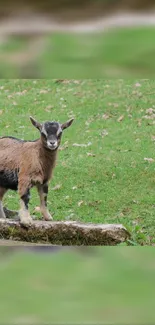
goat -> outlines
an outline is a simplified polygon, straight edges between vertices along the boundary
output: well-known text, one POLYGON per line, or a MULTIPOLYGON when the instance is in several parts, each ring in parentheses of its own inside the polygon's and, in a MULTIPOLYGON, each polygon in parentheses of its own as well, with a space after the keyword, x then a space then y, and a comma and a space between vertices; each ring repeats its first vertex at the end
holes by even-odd
POLYGON ((32 225, 32 220, 28 208, 30 197, 30 190, 33 186, 37 187, 38 192, 40 199, 40 209, 43 216, 44 220, 52 220, 52 217, 49 212, 47 206, 48 185, 53 173, 56 162, 57 154, 61 141, 63 130, 69 127, 72 123, 74 119, 71 119, 65 123, 62 124, 58 122, 50 122, 40 123, 30 116, 30 119, 34 127, 38 129, 40 133, 40 138, 33 141, 27 141, 11 137, 0 137, 0 218, 6 218, 2 204, 2 200, 8 189, 18 191, 20 198, 20 208, 19 213, 20 223, 26 226, 32 225))

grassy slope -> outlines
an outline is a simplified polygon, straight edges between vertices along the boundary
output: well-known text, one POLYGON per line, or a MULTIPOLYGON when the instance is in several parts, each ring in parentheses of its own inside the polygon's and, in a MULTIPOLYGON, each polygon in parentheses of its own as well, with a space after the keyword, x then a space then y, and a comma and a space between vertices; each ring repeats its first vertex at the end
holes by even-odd
MULTIPOLYGON (((154 243, 155 215, 155 207, 154 164, 144 160, 144 158, 155 158, 152 138, 155 134, 153 120, 147 120, 142 118, 146 113, 147 108, 153 107, 155 94, 154 92, 155 80, 140 80, 141 87, 135 87, 136 80, 112 80, 84 80, 77 83, 71 82, 64 84, 57 84, 52 80, 10 80, 0 81, 0 104, 1 108, 0 125, 0 135, 11 135, 26 139, 34 139, 38 137, 38 132, 29 121, 29 114, 41 121, 50 120, 57 120, 64 121, 74 115, 76 121, 64 134, 62 145, 68 140, 68 148, 59 152, 58 162, 50 188, 48 202, 50 211, 54 213, 54 220, 78 220, 86 222, 123 223, 133 234, 133 241, 140 243, 154 243), (93 143, 87 147, 73 147, 74 143, 84 144, 93 143), (61 188, 56 191, 51 189, 61 183, 61 188), (117 121, 122 114, 124 117, 121 123, 117 121), (103 119, 103 114, 110 115, 107 120, 103 119), (95 157, 86 155, 91 152, 95 157), (79 208, 79 201, 84 201, 79 208), (105 129, 108 135, 103 136, 105 129), (23 89, 27 91, 22 94, 23 89)), ((13 192, 8 192, 4 202, 11 208, 18 208, 18 195, 13 192)), ((32 214, 39 203, 36 191, 32 189, 32 198, 30 208, 32 214)))

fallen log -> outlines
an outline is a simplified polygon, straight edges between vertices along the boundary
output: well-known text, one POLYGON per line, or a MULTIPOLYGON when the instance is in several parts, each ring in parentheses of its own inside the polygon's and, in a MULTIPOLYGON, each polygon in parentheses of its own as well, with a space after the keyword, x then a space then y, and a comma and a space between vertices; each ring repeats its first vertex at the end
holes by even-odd
POLYGON ((19 241, 33 243, 43 243, 55 245, 76 245, 74 246, 84 245, 95 246, 106 245, 104 246, 111 245, 109 246, 116 245, 125 241, 130 238, 130 234, 124 226, 120 224, 93 224, 89 223, 87 224, 81 223, 74 221, 54 221, 48 222, 46 221, 34 220, 32 225, 27 228, 21 225, 19 221, 15 220, 5 219, 0 219, 0 238, 2 239, 19 241))

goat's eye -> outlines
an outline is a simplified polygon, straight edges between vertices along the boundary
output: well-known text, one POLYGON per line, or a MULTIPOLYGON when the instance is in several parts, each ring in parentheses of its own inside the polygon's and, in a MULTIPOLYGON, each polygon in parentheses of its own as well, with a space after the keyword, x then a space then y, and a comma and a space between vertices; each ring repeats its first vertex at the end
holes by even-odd
POLYGON ((41 134, 45 139, 46 137, 45 133, 41 132, 41 134))
POLYGON ((58 138, 60 138, 62 134, 62 132, 58 134, 58 138))

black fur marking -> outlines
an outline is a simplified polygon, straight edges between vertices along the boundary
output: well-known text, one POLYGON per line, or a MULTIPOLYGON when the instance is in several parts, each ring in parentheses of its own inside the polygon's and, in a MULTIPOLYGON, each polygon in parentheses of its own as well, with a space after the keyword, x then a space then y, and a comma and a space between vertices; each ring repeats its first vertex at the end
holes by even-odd
POLYGON ((21 142, 25 142, 23 140, 10 136, 3 136, 5 137, 0 137, 0 140, 3 139, 7 138, 15 140, 21 142))
POLYGON ((26 209, 28 209, 28 206, 30 198, 30 191, 29 188, 26 192, 21 198, 24 202, 26 209))
POLYGON ((43 187, 43 191, 45 195, 44 197, 45 205, 46 206, 47 206, 47 202, 48 188, 48 184, 44 184, 43 187))
POLYGON ((6 189, 8 189, 16 191, 18 190, 18 172, 20 171, 16 170, 12 170, 14 171, 8 170, 3 170, 1 171, 0 172, 0 186, 6 189))
POLYGON ((2 139, 8 138, 6 139, 12 139, 22 143, 29 142, 34 142, 38 141, 38 139, 34 140, 24 140, 10 136, 3 136, 5 137, 0 137, 0 141, 2 139))
POLYGON ((45 195, 44 199, 45 203, 46 208, 47 206, 47 195, 45 195))
POLYGON ((48 194, 48 185, 46 184, 44 184, 43 188, 43 192, 46 194, 48 194))
POLYGON ((62 135, 62 131, 58 134, 57 138, 58 136, 58 139, 60 139, 62 135))
POLYGON ((44 127, 47 133, 47 135, 56 135, 57 132, 60 126, 59 123, 55 122, 45 122, 44 125, 44 127))
POLYGON ((44 179, 43 183, 43 187, 45 185, 47 185, 48 179, 44 179))

